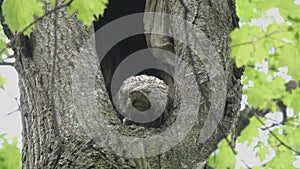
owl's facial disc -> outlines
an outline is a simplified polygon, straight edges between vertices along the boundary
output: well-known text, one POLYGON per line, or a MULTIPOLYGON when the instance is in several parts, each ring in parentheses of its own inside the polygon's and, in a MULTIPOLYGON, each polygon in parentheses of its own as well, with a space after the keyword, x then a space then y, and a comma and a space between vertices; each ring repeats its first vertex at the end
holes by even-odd
POLYGON ((148 110, 149 108, 150 110, 151 104, 147 95, 147 94, 141 91, 133 91, 129 93, 130 100, 133 107, 137 109, 138 111, 142 111, 143 112, 148 110))

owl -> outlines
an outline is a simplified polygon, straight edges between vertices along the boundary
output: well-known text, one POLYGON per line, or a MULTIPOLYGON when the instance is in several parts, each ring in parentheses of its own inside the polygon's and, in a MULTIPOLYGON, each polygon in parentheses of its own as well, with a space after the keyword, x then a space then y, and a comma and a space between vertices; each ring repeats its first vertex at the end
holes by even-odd
POLYGON ((153 76, 144 75, 132 76, 126 79, 123 83, 118 91, 114 97, 114 104, 117 110, 123 118, 123 124, 132 124, 141 125, 147 127, 157 127, 161 126, 168 114, 168 109, 170 106, 169 88, 164 82, 158 78, 153 76))

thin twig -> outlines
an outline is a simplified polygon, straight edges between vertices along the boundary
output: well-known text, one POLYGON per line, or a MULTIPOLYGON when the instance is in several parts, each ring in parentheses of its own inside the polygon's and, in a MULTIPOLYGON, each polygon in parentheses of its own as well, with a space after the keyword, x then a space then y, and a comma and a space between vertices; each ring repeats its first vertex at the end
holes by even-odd
POLYGON ((15 58, 15 55, 13 55, 15 54, 11 55, 5 58, 4 60, 6 60, 10 59, 15 58))
POLYGON ((19 103, 18 98, 12 95, 13 94, 8 91, 3 87, 1 89, 5 92, 11 97, 15 99, 13 100, 15 100, 18 107, 17 109, 13 111, 6 114, 7 116, 12 115, 12 114, 17 112, 20 111, 21 111, 21 107, 19 103))
MULTIPOLYGON (((277 136, 273 131, 268 128, 266 128, 273 137, 282 145, 288 149, 292 151, 298 155, 300 155, 300 152, 296 150, 292 147, 288 145, 277 136)), ((255 114, 256 119, 263 125, 265 126, 264 122, 262 121, 258 115, 254 112, 255 114)))
MULTIPOLYGON (((252 40, 250 41, 237 44, 231 46, 231 48, 237 47, 245 45, 249 45, 259 42, 259 41, 264 39, 266 38, 270 38, 275 39, 275 38, 271 36, 278 33, 282 33, 287 31, 282 31, 282 32, 277 30, 275 31, 274 31, 270 33, 260 37, 255 40, 252 40)), ((295 29, 299 29, 300 27, 300 26, 296 26, 295 29)), ((276 40, 278 40, 277 38, 276 40)), ((281 41, 280 39, 279 41, 281 41)))
POLYGON ((19 107, 18 109, 15 110, 6 114, 6 116, 9 116, 15 113, 20 111, 19 107))
POLYGON ((14 63, 6 62, 0 62, 0 66, 14 66, 14 63))
POLYGON ((231 48, 237 47, 245 45, 249 45, 259 42, 259 41, 264 39, 267 38, 268 38, 277 33, 279 33, 279 31, 275 31, 273 32, 272 32, 261 37, 257 38, 257 39, 246 42, 241 43, 237 44, 231 46, 231 48))

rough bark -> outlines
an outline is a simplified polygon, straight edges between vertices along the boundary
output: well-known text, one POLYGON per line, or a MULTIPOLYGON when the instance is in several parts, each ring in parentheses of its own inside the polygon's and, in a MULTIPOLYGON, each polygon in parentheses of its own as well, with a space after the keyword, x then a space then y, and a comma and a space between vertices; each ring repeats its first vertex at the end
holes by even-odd
MULTIPOLYGON (((233 62, 229 57, 229 34, 237 25, 233 0, 188 0, 183 2, 179 0, 147 0, 145 11, 165 12, 186 19, 205 33, 208 38, 219 53, 219 57, 214 59, 221 63, 226 74, 227 84, 227 96, 224 117, 211 137, 203 143, 198 139, 210 105, 210 100, 201 100, 201 104, 195 124, 183 141, 168 151, 154 157, 142 157, 137 159, 120 156, 108 151, 97 144, 97 138, 91 138, 82 125, 84 120, 92 127, 96 127, 104 122, 96 116, 102 114, 106 120, 105 125, 112 130, 118 131, 124 135, 142 137, 146 135, 153 135, 161 132, 165 128, 145 128, 141 126, 134 126, 124 125, 118 116, 111 102, 104 78, 99 67, 97 53, 93 43, 88 43, 93 34, 93 29, 82 25, 74 16, 69 16, 64 9, 58 11, 36 23, 35 28, 29 40, 22 36, 18 39, 15 45, 16 61, 16 68, 19 74, 21 97, 23 136, 23 168, 122 168, 193 168, 206 161, 210 153, 216 149, 217 143, 231 131, 234 132, 241 95, 240 73, 236 68, 233 62), (85 82, 77 88, 91 93, 92 96, 83 95, 79 100, 74 99, 74 92, 73 88, 74 78, 79 80, 83 77, 90 75, 89 69, 82 69, 81 73, 73 75, 78 64, 82 67, 91 67, 98 70, 95 74, 95 89, 85 89, 85 82), (76 101, 83 105, 96 105, 98 109, 87 115, 86 119, 80 119, 78 115, 81 110, 76 101), (85 97, 95 97, 94 103, 86 103, 85 97), (87 63, 86 56, 94 58, 95 62, 87 63), (82 44, 87 44, 82 48, 82 44)), ((156 37, 158 42, 167 40, 167 47, 151 40, 151 38, 147 38, 148 45, 170 50, 188 62, 193 68, 201 94, 208 97, 211 91, 209 84, 209 80, 205 66, 188 47, 178 41, 164 37, 156 37)), ((112 146, 119 140, 111 140, 107 138, 103 141, 112 146)), ((176 22, 169 26, 176 32, 176 22)), ((48 6, 44 9, 48 11, 52 7, 48 6)))
MULTIPOLYGON (((204 143, 202 143, 195 141, 204 122, 211 103, 208 99, 204 99, 199 110, 198 122, 193 128, 185 141, 166 153, 168 158, 161 158, 165 166, 177 166, 180 168, 195 166, 195 162, 200 159, 205 161, 208 156, 216 147, 218 141, 226 135, 231 130, 234 137, 235 127, 236 121, 239 105, 241 93, 241 86, 240 82, 241 70, 237 70, 233 62, 229 57, 230 52, 229 45, 230 40, 229 35, 230 31, 234 29, 237 25, 237 18, 235 12, 234 2, 229 0, 221 1, 211 1, 207 0, 201 1, 193 1, 167 0, 158 1, 147 1, 146 10, 152 12, 161 12, 177 16, 185 19, 192 23, 197 28, 204 32, 220 55, 214 59, 218 60, 222 64, 227 76, 227 96, 225 110, 225 115, 222 121, 219 125, 217 129, 209 139, 204 143)), ((207 96, 203 98, 209 98, 210 92, 209 79, 203 63, 192 51, 181 42, 175 39, 158 35, 148 35, 147 40, 148 46, 161 48, 175 53, 182 58, 189 62, 191 66, 194 66, 194 72, 198 78, 197 81, 202 95, 207 96)), ((169 29, 174 34, 186 33, 185 32, 181 32, 180 25, 172 21, 170 27, 159 29, 169 29)), ((172 59, 166 59, 166 57, 161 59, 167 63, 172 64, 172 59)), ((161 22, 168 22, 161 20, 157 20, 161 22)), ((156 21, 151 24, 157 23, 156 21)))

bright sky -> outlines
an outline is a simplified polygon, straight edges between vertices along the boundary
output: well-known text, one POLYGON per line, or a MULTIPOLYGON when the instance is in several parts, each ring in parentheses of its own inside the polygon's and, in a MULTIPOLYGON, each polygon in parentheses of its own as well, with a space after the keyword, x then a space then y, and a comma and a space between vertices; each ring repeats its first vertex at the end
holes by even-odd
POLYGON ((21 142, 21 123, 20 112, 18 111, 14 111, 18 109, 18 105, 17 101, 19 101, 19 95, 18 82, 18 78, 16 70, 12 67, 8 66, 0 66, 0 74, 6 79, 6 83, 5 84, 4 89, 0 89, 0 133, 7 133, 7 137, 8 137, 10 141, 14 136, 17 136, 21 142), (9 115, 8 116, 9 113, 13 113, 9 115))

